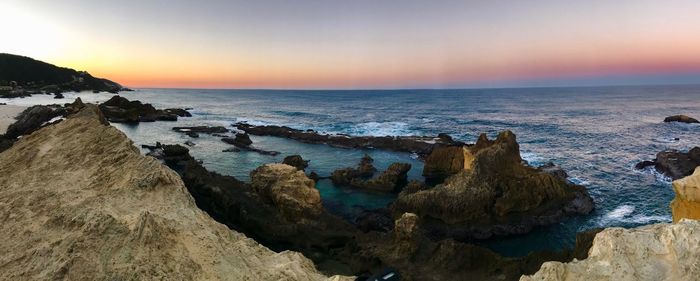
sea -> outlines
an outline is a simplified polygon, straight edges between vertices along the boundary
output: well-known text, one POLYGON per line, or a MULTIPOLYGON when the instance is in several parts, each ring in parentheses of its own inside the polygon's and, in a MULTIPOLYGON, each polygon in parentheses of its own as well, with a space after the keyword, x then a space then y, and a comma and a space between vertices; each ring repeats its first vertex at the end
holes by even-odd
MULTIPOLYGON (((511 130, 517 135, 522 158, 534 166, 552 162, 564 168, 573 182, 587 187, 596 204, 595 210, 588 215, 571 218, 559 224, 538 228, 526 235, 488 240, 480 243, 505 256, 521 256, 535 250, 557 250, 573 246, 576 232, 599 227, 633 227, 655 223, 671 222, 670 203, 674 196, 670 179, 650 169, 638 170, 633 166, 640 161, 653 159, 657 152, 668 149, 687 150, 700 144, 700 124, 662 123, 666 116, 681 114, 700 117, 700 86, 643 86, 497 89, 413 90, 252 90, 162 89, 140 89, 120 94, 126 98, 153 104, 157 108, 191 108, 192 117, 172 122, 141 123, 137 125, 113 124, 133 140, 135 145, 160 143, 179 144, 190 141, 196 144, 189 150, 207 169, 248 181, 250 171, 265 163, 280 162, 285 156, 297 154, 310 161, 307 172, 314 171, 325 177, 336 169, 356 165, 365 152, 373 157, 378 170, 382 170, 393 162, 406 162, 412 165, 408 178, 420 180, 423 164, 415 155, 379 150, 359 150, 336 148, 319 144, 306 144, 284 138, 251 136, 254 147, 282 152, 277 156, 260 155, 254 152, 221 152, 230 146, 216 138, 202 133, 198 139, 170 130, 175 126, 211 125, 231 127, 235 122, 246 122, 256 125, 283 125, 300 129, 311 129, 327 133, 360 136, 434 136, 440 133, 447 133, 459 140, 473 143, 481 132, 494 138, 500 131, 511 130)), ((366 192, 335 186, 327 179, 316 183, 326 207, 331 212, 350 220, 364 210, 385 207, 396 195, 366 192)), ((0 99, 3 103, 21 105, 68 103, 79 97, 85 102, 99 103, 110 98, 112 94, 84 92, 65 94, 66 99, 58 100, 47 94, 18 99, 0 99)))

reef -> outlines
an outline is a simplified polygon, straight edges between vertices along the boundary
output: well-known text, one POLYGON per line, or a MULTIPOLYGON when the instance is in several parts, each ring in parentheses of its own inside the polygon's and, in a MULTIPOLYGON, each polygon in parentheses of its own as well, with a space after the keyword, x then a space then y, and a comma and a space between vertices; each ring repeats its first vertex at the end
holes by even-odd
POLYGON ((441 145, 458 145, 463 143, 453 140, 450 136, 445 134, 441 134, 436 137, 388 136, 374 137, 376 136, 355 136, 324 134, 311 130, 304 131, 284 126, 269 125, 267 126, 256 126, 245 123, 236 123, 235 127, 240 130, 252 135, 281 137, 295 140, 306 143, 319 144, 327 144, 335 147, 348 148, 381 149, 393 151, 415 153, 422 157, 427 156, 432 151, 434 147, 441 145))
POLYGON ((136 123, 143 122, 166 121, 177 121, 178 117, 191 117, 190 113, 183 109, 156 109, 150 104, 145 104, 138 101, 132 101, 120 96, 116 95, 99 105, 100 109, 110 122, 121 123, 136 123))
POLYGON ((691 175, 697 166, 700 166, 700 147, 694 147, 687 152, 683 152, 676 150, 668 150, 657 153, 656 158, 650 161, 643 161, 634 166, 638 169, 643 169, 647 167, 653 167, 660 172, 674 180, 682 178, 691 175))

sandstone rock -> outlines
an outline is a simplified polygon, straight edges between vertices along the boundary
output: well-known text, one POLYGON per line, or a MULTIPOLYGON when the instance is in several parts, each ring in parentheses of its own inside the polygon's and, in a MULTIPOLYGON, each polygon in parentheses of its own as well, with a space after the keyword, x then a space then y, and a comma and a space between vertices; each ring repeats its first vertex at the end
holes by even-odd
POLYGON ((316 271, 312 262, 298 253, 286 251, 275 253, 243 235, 216 222, 198 208, 177 174, 150 157, 143 157, 124 134, 101 121, 97 107, 90 105, 64 121, 41 129, 21 139, 12 147, 0 155, 0 183, 0 234, 3 238, 0 243, 0 280, 132 280, 327 280, 328 278, 316 271))
MULTIPOLYGON (((460 240, 480 239, 498 235, 520 234, 528 232, 535 226, 557 223, 568 216, 589 213, 593 208, 593 202, 584 187, 575 185, 548 171, 523 165, 515 135, 508 130, 499 134, 497 139, 491 142, 483 134, 474 145, 457 150, 464 159, 463 170, 449 178, 441 185, 425 190, 401 193, 391 208, 398 215, 407 212, 414 213, 425 220, 424 226, 432 237, 450 237, 460 240)), ((434 153, 443 153, 437 149, 434 153)))
POLYGON ((452 175, 456 174, 464 169, 465 160, 464 147, 460 145, 461 146, 439 146, 434 148, 430 155, 426 156, 423 172, 423 176, 430 182, 439 182, 452 175))
MULTIPOLYGON (((300 155, 292 155, 285 157, 281 163, 286 164, 294 167, 301 171, 305 170, 306 167, 308 167, 308 160, 304 160, 300 155)), ((318 181, 318 177, 314 178, 316 179, 312 178, 314 181, 318 181)))
POLYGON ((671 203, 671 206, 674 223, 684 218, 698 220, 700 220, 700 167, 697 167, 692 175, 673 181, 673 188, 675 193, 675 197, 671 203))
POLYGON ((587 258, 583 260, 575 260, 569 263, 553 262, 546 262, 534 275, 521 277, 520 281, 567 281, 579 280, 624 281, 697 280, 700 275, 700 222, 691 220, 682 220, 675 224, 655 224, 632 229, 614 228, 608 228, 596 235, 587 258))
POLYGON ((309 216, 316 216, 321 213, 322 208, 321 198, 313 180, 309 179, 303 172, 289 165, 283 164, 266 164, 251 172, 251 185, 263 199, 269 202, 283 213, 286 217, 292 221, 297 221, 309 216))
POLYGON ((696 119, 685 115, 675 115, 673 116, 665 117, 664 122, 673 122, 692 123, 698 123, 700 122, 696 119))

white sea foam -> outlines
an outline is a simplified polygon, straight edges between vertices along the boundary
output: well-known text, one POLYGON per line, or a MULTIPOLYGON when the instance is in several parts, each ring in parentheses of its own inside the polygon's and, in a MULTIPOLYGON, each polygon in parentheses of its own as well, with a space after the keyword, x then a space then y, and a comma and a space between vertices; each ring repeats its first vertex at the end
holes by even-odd
POLYGON ((343 132, 349 135, 358 136, 395 136, 416 135, 417 132, 410 130, 408 123, 395 121, 393 122, 370 122, 360 123, 349 127, 343 132))
POLYGON ((590 182, 584 179, 583 179, 576 177, 569 177, 568 180, 575 184, 579 185, 586 186, 590 185, 590 182))
POLYGON ((605 215, 604 219, 609 221, 614 220, 621 220, 627 216, 628 216, 634 212, 635 208, 634 206, 628 205, 622 205, 611 211, 605 215))
POLYGON ((544 158, 532 152, 524 151, 523 150, 520 154, 522 159, 526 161, 529 165, 534 166, 540 166, 544 164, 545 160, 544 158))

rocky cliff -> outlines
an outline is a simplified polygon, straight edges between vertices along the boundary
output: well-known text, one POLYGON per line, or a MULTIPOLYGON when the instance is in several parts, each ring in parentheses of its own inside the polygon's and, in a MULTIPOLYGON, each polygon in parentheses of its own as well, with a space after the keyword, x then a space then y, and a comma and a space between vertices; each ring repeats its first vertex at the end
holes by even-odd
POLYGON ((700 219, 700 167, 697 167, 692 175, 686 177, 673 182, 673 187, 676 195, 674 199, 671 203, 671 206, 674 222, 676 222, 683 218, 695 219, 696 220, 700 219))
POLYGON ((576 280, 627 281, 646 280, 650 281, 669 280, 698 280, 700 273, 700 222, 691 220, 683 220, 675 224, 656 224, 632 229, 610 228, 599 233, 595 238, 587 259, 573 261, 569 263, 551 262, 544 263, 538 272, 531 276, 523 276, 520 281, 572 281, 576 280))
POLYGON ((90 105, 58 124, 48 126, 22 138, 9 149, 0 154, 0 234, 0 280, 54 280, 58 279, 81 280, 325 280, 329 278, 317 272, 312 262, 298 253, 287 251, 276 253, 260 245, 251 239, 216 222, 198 208, 178 175, 153 158, 142 156, 125 135, 109 125, 96 107, 90 105))

